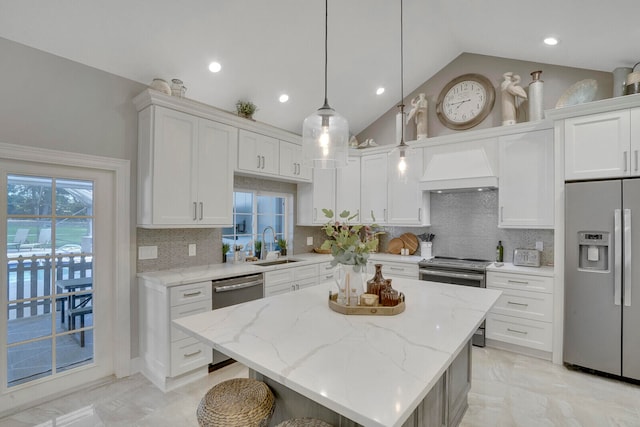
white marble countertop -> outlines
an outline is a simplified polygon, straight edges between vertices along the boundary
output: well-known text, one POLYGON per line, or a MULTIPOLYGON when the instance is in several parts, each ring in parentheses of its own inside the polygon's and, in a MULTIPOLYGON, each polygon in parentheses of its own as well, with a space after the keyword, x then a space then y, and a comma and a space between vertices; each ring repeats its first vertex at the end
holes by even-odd
MULTIPOLYGON (((224 263, 193 267, 171 269, 140 273, 137 276, 162 286, 168 287, 204 281, 222 279, 224 278, 271 271, 331 261, 332 256, 327 254, 304 253, 291 256, 287 258, 297 261, 292 263, 267 266, 259 266, 254 262, 247 262, 240 264, 224 263)), ((404 256, 380 253, 370 254, 370 260, 401 262, 416 264, 422 259, 420 256, 404 256)))
POLYGON ((175 320, 175 325, 254 370, 346 417, 365 426, 400 426, 423 399, 469 340, 498 298, 501 291, 396 278, 393 286, 406 295, 406 311, 396 316, 347 316, 332 311, 328 306, 327 299, 330 282, 298 291, 253 301, 175 320))
POLYGON ((487 271, 502 272, 525 274, 541 276, 550 277, 554 277, 554 268, 550 266, 532 267, 516 266, 511 263, 505 263, 501 266, 498 266, 494 263, 493 263, 487 267, 487 271))

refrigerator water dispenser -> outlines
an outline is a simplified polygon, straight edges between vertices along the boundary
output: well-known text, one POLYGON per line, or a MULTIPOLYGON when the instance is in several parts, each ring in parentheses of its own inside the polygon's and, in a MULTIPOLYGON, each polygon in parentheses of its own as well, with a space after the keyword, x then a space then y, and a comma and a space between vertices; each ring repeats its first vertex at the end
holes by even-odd
POLYGON ((600 271, 605 272, 609 271, 609 259, 610 235, 608 232, 588 231, 588 232, 578 232, 579 258, 579 262, 578 269, 585 271, 600 271))

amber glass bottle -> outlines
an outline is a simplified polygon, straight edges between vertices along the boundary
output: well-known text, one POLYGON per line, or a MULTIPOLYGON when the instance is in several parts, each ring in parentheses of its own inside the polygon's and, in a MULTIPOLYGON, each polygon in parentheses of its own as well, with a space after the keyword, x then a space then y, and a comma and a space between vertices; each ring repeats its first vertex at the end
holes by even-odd
POLYGON ((375 274, 371 279, 367 281, 367 293, 372 294, 378 295, 380 298, 380 291, 386 287, 386 281, 382 274, 382 264, 375 264, 375 274))

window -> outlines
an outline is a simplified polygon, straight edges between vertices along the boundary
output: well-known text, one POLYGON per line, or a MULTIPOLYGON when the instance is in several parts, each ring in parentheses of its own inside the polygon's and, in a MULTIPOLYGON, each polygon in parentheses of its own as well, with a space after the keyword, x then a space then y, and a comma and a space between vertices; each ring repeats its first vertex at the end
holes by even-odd
MULTIPOLYGON (((254 252, 254 242, 263 240, 263 233, 271 226, 275 233, 275 240, 281 239, 288 240, 292 233, 289 229, 290 208, 292 196, 287 194, 266 193, 253 191, 235 191, 234 196, 234 227, 224 228, 222 232, 223 242, 230 245, 232 251, 235 245, 241 245, 243 250, 247 252, 254 252)), ((280 249, 275 242, 270 229, 265 234, 264 250, 276 250, 280 249)))

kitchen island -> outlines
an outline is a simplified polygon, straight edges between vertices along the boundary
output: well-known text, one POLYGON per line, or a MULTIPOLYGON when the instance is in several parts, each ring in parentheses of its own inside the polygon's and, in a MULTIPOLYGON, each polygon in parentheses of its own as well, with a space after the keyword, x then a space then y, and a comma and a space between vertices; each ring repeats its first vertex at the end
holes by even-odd
POLYGON ((471 355, 470 338, 500 295, 499 291, 451 285, 408 279, 394 279, 393 287, 406 295, 406 311, 394 316, 347 316, 332 311, 328 306, 329 282, 295 292, 262 299, 174 320, 176 326, 247 366, 254 377, 266 381, 276 394, 276 409, 272 423, 291 417, 313 416, 337 425, 392 426, 458 424, 466 407, 466 395, 469 388, 471 355))

